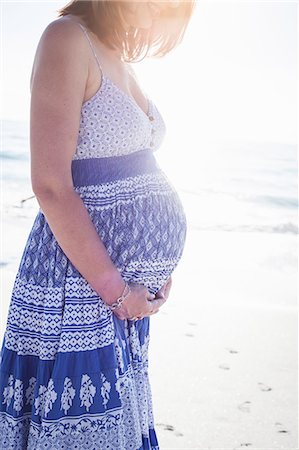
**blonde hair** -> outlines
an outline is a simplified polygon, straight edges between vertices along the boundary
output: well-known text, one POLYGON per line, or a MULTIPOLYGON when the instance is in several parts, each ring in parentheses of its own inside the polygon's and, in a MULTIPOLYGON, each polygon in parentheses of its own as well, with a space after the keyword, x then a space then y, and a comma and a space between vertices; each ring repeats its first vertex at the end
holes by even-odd
POLYGON ((142 60, 145 56, 156 57, 161 57, 168 53, 180 43, 184 35, 195 5, 196 0, 177 0, 177 6, 165 8, 158 18, 162 21, 165 20, 170 22, 172 27, 160 27, 162 31, 159 36, 154 36, 152 28, 144 29, 132 27, 128 28, 123 14, 125 5, 129 1, 103 0, 72 0, 64 7, 57 10, 60 16, 71 14, 82 18, 87 27, 104 43, 111 49, 119 49, 124 60, 128 62, 136 62, 141 55, 145 52, 142 60))

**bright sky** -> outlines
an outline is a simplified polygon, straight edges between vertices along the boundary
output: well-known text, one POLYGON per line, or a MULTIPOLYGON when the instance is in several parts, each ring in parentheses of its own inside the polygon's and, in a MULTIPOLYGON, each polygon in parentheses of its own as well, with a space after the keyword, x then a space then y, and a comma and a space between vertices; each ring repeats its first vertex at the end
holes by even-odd
MULTIPOLYGON (((148 60, 137 64, 136 69, 141 87, 156 103, 165 120, 169 131, 167 144, 176 143, 197 145, 212 140, 245 140, 296 143, 296 35, 297 7, 295 2, 202 0, 197 3, 195 11, 182 44, 164 59, 148 60)), ((35 51, 42 32, 49 22, 57 18, 56 10, 68 2, 25 1, 1 0, 2 56, 2 95, 2 105, 1 118, 28 120, 30 99, 29 80, 35 51)))

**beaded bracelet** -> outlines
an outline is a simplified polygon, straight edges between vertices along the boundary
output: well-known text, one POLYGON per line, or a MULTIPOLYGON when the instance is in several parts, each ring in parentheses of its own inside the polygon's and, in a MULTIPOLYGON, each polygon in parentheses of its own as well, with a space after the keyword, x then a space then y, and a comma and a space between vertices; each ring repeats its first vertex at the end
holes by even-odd
POLYGON ((125 281, 125 286, 122 294, 114 303, 110 305, 106 303, 110 310, 119 309, 122 305, 123 302, 128 296, 131 292, 131 290, 129 284, 126 282, 125 281), (128 291, 125 295, 125 290, 128 289, 128 291))

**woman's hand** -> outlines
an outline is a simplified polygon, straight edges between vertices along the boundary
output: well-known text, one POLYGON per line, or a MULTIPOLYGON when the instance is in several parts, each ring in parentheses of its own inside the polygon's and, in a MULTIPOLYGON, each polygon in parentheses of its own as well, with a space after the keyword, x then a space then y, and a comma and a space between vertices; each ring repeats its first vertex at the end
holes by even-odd
POLYGON ((116 308, 113 312, 120 320, 130 319, 133 317, 140 319, 151 314, 153 314, 158 311, 160 306, 164 303, 164 298, 155 298, 155 294, 151 294, 148 290, 146 286, 133 282, 128 282, 130 287, 131 291, 127 298, 123 302, 120 308, 116 308))
POLYGON ((140 319, 144 318, 143 317, 152 315, 158 312, 160 307, 165 303, 169 296, 170 289, 172 284, 172 280, 171 275, 166 282, 159 290, 156 294, 151 294, 145 286, 132 282, 128 283, 131 289, 131 292, 127 298, 122 304, 121 308, 117 309, 113 311, 118 318, 122 320, 126 319, 130 319, 133 317, 140 319))
POLYGON ((170 289, 172 284, 172 280, 171 276, 170 276, 164 285, 157 291, 155 295, 154 300, 150 300, 151 303, 155 303, 153 311, 145 315, 152 315, 158 312, 160 307, 161 306, 165 303, 169 296, 170 289))
POLYGON ((166 282, 160 289, 156 294, 156 298, 162 296, 164 296, 165 300, 167 300, 169 296, 169 293, 171 288, 172 282, 172 277, 170 276, 166 282))

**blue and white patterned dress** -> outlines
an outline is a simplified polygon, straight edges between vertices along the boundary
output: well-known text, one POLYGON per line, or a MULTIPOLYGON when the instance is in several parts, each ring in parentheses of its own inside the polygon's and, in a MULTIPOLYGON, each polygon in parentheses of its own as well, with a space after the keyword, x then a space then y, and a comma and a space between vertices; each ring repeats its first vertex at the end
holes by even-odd
MULTIPOLYGON (((154 424, 151 391, 148 375, 149 317, 136 321, 118 319, 66 256, 56 240, 41 209, 39 209, 30 232, 15 279, 1 352, 0 381, 0 448, 12 450, 70 450, 120 450, 159 449, 154 424)), ((72 161, 73 184, 89 213, 93 223, 113 262, 124 278, 147 286, 151 293, 156 293, 167 280, 177 265, 182 255, 186 236, 186 216, 178 194, 156 161, 154 154, 161 144, 166 129, 165 124, 154 102, 150 100, 147 115, 129 95, 122 91, 104 74, 86 29, 79 23, 87 38, 102 74, 101 86, 94 96, 82 104, 80 127, 76 151, 72 161)))

